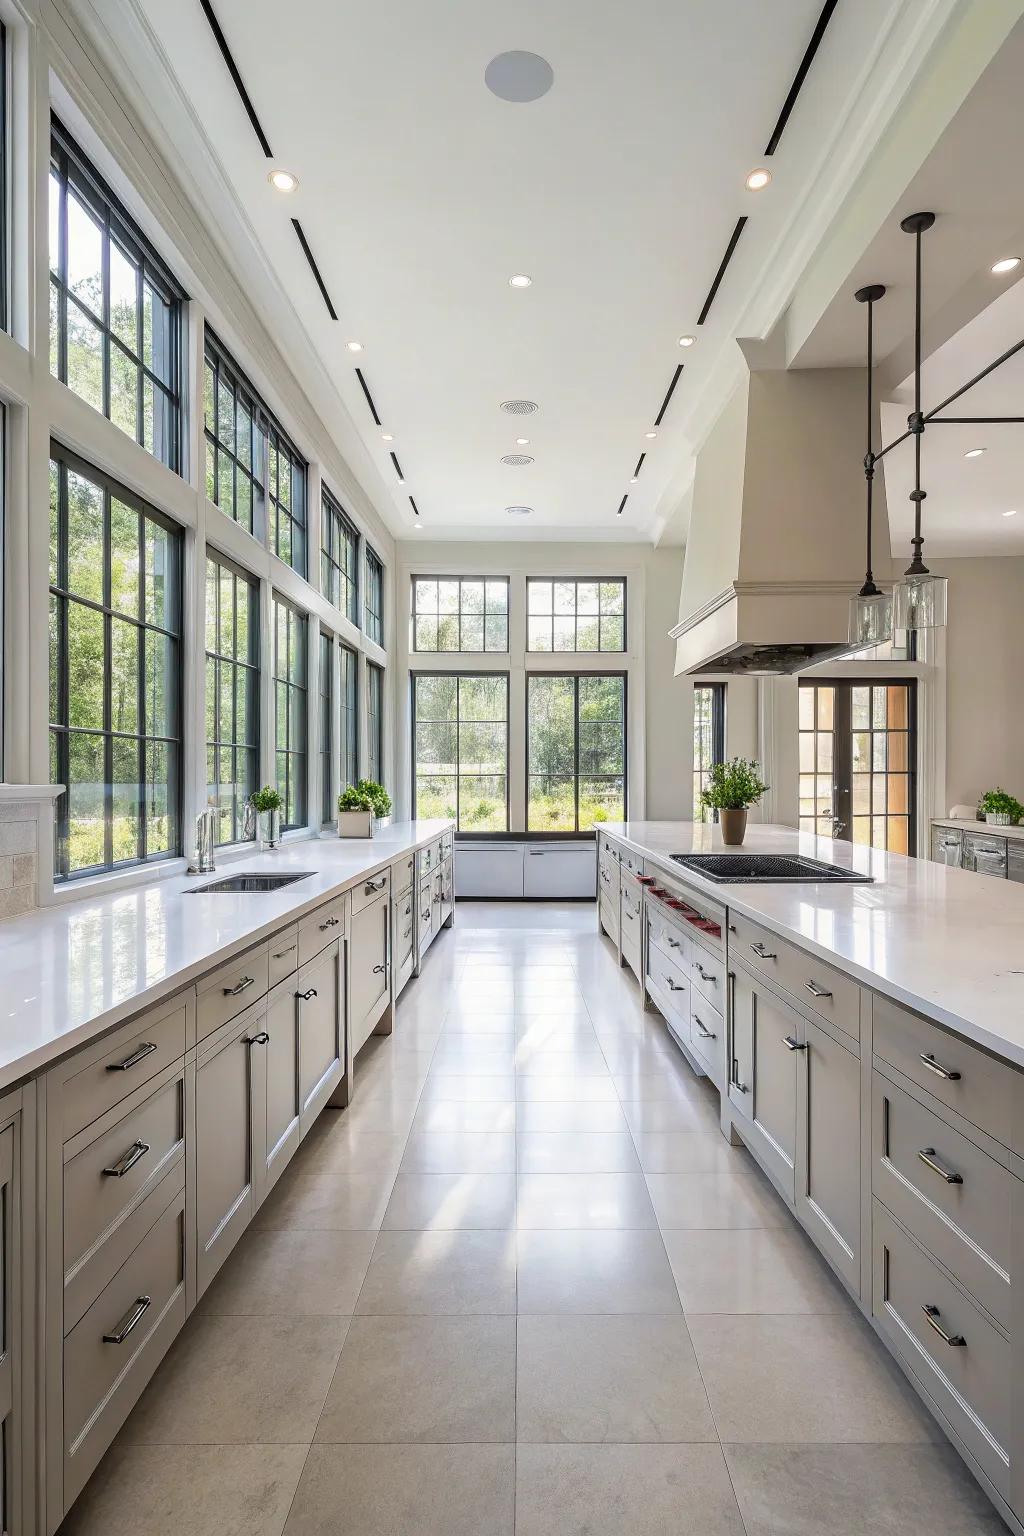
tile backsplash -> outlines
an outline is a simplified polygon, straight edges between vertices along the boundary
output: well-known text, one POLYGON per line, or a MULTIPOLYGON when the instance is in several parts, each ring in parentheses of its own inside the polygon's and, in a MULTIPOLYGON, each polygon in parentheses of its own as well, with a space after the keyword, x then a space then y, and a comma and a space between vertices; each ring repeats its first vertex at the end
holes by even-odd
POLYGON ((50 806, 36 802, 7 801, 0 804, 0 919, 15 917, 38 906, 40 815, 50 816, 50 806))

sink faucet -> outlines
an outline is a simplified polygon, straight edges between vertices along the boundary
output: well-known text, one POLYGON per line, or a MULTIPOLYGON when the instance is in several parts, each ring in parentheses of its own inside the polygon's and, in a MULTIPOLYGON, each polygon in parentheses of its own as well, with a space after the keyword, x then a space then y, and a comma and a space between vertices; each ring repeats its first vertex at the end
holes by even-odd
POLYGON ((243 816, 242 839, 247 840, 253 838, 256 831, 257 813, 250 796, 245 802, 243 816))
POLYGON ((214 872, 216 867, 215 861, 216 813, 213 807, 207 806, 196 818, 196 854, 194 862, 188 868, 189 874, 204 874, 214 872))

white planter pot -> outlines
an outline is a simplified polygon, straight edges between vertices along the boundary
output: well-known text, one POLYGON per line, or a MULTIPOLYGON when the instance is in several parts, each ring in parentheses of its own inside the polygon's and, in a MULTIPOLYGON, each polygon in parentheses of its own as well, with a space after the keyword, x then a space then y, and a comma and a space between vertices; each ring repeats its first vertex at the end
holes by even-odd
POLYGON ((391 825, 392 817, 390 814, 388 816, 380 817, 374 817, 374 828, 385 828, 391 825))
POLYGON ((371 811, 343 811, 338 813, 338 836, 344 838, 371 838, 373 834, 373 825, 374 819, 371 811))
POLYGON ((260 850, 275 849, 280 846, 281 826, 281 812, 277 810, 258 813, 258 846, 260 850))

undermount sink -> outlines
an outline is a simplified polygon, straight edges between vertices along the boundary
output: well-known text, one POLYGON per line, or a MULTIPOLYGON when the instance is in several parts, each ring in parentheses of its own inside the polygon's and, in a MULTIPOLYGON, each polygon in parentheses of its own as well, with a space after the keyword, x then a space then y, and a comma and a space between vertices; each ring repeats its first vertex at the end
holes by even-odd
POLYGON ((763 854, 738 852, 734 854, 721 853, 699 854, 671 854, 673 861, 717 883, 873 883, 872 876, 796 854, 763 854))
POLYGON ((256 893, 271 892, 296 882, 310 877, 314 871, 287 873, 274 873, 254 872, 225 877, 199 887, 191 887, 188 893, 198 894, 215 893, 256 893))

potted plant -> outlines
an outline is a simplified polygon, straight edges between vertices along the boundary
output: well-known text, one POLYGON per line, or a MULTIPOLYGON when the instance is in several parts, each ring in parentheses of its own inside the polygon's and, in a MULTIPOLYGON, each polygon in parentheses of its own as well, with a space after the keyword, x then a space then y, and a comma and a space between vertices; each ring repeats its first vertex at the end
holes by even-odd
POLYGON ((1018 825, 1024 815, 1024 804, 1008 793, 998 787, 983 794, 979 803, 979 810, 987 823, 998 826, 1018 825))
POLYGON ((338 833, 339 837, 360 838, 368 838, 373 836, 374 811, 372 799, 356 784, 345 789, 338 798, 338 833))
POLYGON ((272 786, 268 785, 253 792, 249 799, 257 816, 257 843, 260 850, 277 848, 280 842, 281 828, 281 813, 284 807, 284 800, 279 790, 272 786))
POLYGON ((748 808, 757 801, 769 786, 760 779, 759 765, 756 761, 737 757, 728 762, 713 764, 708 773, 708 783, 701 793, 701 801, 707 807, 718 811, 723 843, 730 846, 741 846, 745 834, 748 808))
POLYGON ((355 788, 360 794, 369 800, 375 820, 375 824, 379 827, 389 824, 392 810, 392 801, 386 790, 378 782, 362 779, 357 782, 355 788))

